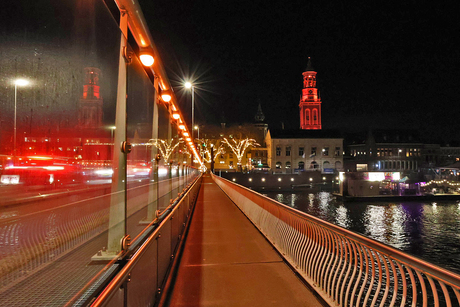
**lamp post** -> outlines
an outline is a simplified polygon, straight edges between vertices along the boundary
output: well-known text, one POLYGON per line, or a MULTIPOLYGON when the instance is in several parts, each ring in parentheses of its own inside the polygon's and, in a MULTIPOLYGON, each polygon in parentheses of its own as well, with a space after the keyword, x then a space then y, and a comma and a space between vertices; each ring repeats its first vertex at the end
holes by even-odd
MULTIPOLYGON (((185 85, 186 88, 191 89, 192 101, 191 107, 192 113, 192 120, 191 118, 192 127, 194 127, 194 87, 192 83, 188 82, 186 82, 185 85)), ((193 129, 191 129, 192 135, 192 141, 194 141, 194 133, 193 129)))
POLYGON ((194 126, 194 129, 197 130, 198 130, 198 140, 200 137, 200 131, 199 133, 200 130, 198 125, 194 126))
POLYGON ((14 82, 15 87, 14 112, 14 140, 13 155, 16 156, 17 132, 17 87, 20 86, 27 86, 29 83, 29 81, 24 79, 16 79, 14 82))

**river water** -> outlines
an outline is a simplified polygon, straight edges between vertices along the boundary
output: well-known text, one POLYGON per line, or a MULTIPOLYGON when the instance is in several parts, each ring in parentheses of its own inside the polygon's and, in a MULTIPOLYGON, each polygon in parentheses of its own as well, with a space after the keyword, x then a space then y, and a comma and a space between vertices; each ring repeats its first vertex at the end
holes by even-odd
POLYGON ((428 202, 344 202, 337 200, 328 192, 321 192, 314 194, 306 192, 286 193, 269 192, 264 195, 296 209, 381 242, 460 274, 460 201, 428 202))

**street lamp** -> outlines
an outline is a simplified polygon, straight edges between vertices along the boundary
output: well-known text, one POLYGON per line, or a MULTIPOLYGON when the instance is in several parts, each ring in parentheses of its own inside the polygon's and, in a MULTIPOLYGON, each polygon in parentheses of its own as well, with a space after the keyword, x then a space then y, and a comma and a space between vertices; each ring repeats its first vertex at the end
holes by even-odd
POLYGON ((199 135, 199 126, 197 125, 193 127, 195 128, 193 129, 198 130, 198 140, 200 138, 199 135))
MULTIPOLYGON (((186 82, 185 85, 186 88, 191 89, 192 99, 192 120, 191 118, 192 123, 192 127, 194 127, 194 87, 192 83, 188 82, 186 82)), ((192 140, 194 139, 193 137, 194 133, 192 128, 191 130, 192 134, 192 140)))
POLYGON ((17 87, 20 86, 27 86, 29 83, 29 81, 24 79, 16 79, 14 82, 15 87, 15 91, 14 110, 14 145, 13 152, 14 156, 16 156, 16 152, 17 134, 17 87))

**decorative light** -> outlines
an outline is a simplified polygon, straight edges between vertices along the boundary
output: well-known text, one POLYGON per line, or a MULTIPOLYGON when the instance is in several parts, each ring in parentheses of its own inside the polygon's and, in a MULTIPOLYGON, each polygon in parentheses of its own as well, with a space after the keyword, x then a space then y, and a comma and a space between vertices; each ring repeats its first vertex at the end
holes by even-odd
POLYGON ((140 53, 139 57, 141 62, 144 66, 148 67, 152 66, 154 62, 154 58, 151 53, 144 51, 140 53))
POLYGON ((165 92, 161 94, 162 99, 164 102, 168 102, 171 101, 172 97, 170 93, 169 92, 165 92))
POLYGON ((185 125, 181 124, 180 126, 179 124, 179 129, 184 130, 186 129, 185 125))
POLYGON ((180 115, 177 113, 173 113, 172 117, 176 120, 180 118, 180 115))
POLYGON ((189 133, 187 132, 183 132, 183 135, 187 137, 189 136, 189 133))
POLYGON ((190 142, 191 140, 191 138, 189 137, 185 139, 187 140, 186 141, 190 142))

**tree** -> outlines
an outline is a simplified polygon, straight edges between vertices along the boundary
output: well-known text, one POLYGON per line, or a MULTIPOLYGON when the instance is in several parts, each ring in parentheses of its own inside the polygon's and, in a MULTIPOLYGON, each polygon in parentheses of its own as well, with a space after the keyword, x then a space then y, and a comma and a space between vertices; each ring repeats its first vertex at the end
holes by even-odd
POLYGON ((197 139, 200 144, 200 148, 204 162, 206 163, 210 163, 214 161, 217 157, 217 156, 221 154, 225 154, 224 144, 222 140, 223 139, 197 139), (211 147, 213 147, 213 155, 211 155, 211 147))
POLYGON ((176 139, 174 138, 169 141, 166 141, 162 139, 153 139, 149 140, 149 143, 159 149, 163 158, 164 158, 165 163, 169 163, 169 158, 176 148, 183 142, 182 138, 181 138, 176 139))
POLYGON ((253 139, 246 138, 244 139, 233 139, 235 138, 230 139, 230 141, 225 137, 224 136, 223 141, 232 151, 236 156, 238 161, 238 167, 241 167, 241 162, 244 155, 249 146, 261 146, 253 139))

